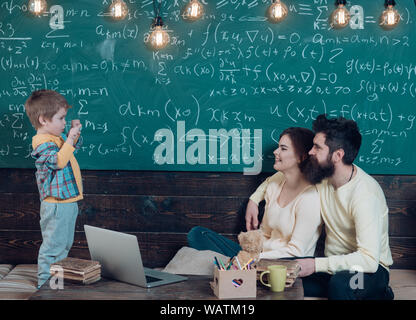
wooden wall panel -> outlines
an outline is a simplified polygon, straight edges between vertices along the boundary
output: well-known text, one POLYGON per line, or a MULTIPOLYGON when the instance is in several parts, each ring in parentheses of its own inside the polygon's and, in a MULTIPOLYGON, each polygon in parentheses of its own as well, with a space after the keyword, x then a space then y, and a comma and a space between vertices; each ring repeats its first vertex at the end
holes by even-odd
MULTIPOLYGON (((77 230, 82 232, 84 223, 126 232, 188 232, 194 225, 202 225, 222 233, 236 233, 242 230, 244 223, 244 215, 247 199, 227 197, 183 197, 112 195, 86 195, 84 200, 79 202, 80 213, 77 220, 77 230)), ((40 230, 39 223, 39 204, 38 194, 0 194, 0 203, 4 203, 0 209, 0 218, 2 229, 15 230, 40 230), (21 201, 23 196, 25 200, 21 201)))
MULTIPOLYGON (((84 189, 87 194, 108 194, 131 195, 152 195, 167 196, 172 195, 181 196, 232 196, 247 197, 254 192, 258 185, 266 179, 271 173, 263 173, 256 176, 248 176, 238 173, 182 172, 124 171, 104 171, 82 170, 84 189)), ((38 193, 33 169, 8 169, 0 168, 0 193, 38 193)), ((416 176, 373 175, 384 191, 386 199, 403 200, 416 200, 416 176)))
MULTIPOLYGON (((237 233, 244 229, 245 225, 244 216, 248 198, 233 197, 167 196, 98 195, 85 195, 85 199, 79 202, 80 214, 77 221, 77 230, 82 232, 84 223, 127 232, 188 232, 194 225, 201 225, 221 233, 237 233)), ((39 210, 40 204, 37 194, 0 194, 0 218, 2 229, 39 230, 39 210)), ((389 212, 389 235, 409 237, 415 236, 416 224, 416 201, 404 201, 388 200, 389 212)))
MULTIPOLYGON (((85 224, 136 234, 140 243, 144 264, 151 267, 164 266, 182 246, 187 245, 186 234, 194 225, 205 226, 235 239, 237 234, 245 228, 244 215, 248 197, 268 175, 246 176, 239 173, 168 172, 101 171, 84 170, 83 175, 85 198, 80 204, 80 214, 77 220, 76 235, 71 255, 89 258, 83 230, 85 224)), ((39 201, 33 169, 0 169, 0 263, 36 263, 37 252, 41 242, 39 223, 39 201)), ((389 208, 389 232, 392 250, 395 262, 393 268, 407 268, 416 269, 415 251, 416 243, 416 176, 379 176, 374 176, 384 190, 389 208)))

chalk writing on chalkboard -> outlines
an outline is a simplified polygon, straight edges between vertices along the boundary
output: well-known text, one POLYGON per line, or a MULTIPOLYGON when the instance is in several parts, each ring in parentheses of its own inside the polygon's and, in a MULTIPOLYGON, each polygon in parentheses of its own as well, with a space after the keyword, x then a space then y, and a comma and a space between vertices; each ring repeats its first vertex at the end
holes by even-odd
POLYGON ((287 18, 280 24, 269 24, 264 14, 271 1, 206 1, 204 17, 193 23, 182 20, 181 11, 188 1, 163 1, 162 16, 170 36, 170 43, 164 51, 151 51, 144 45, 154 13, 151 0, 128 0, 129 13, 124 21, 111 21, 106 14, 107 1, 49 1, 49 11, 39 18, 29 14, 26 2, 11 0, 0 0, 0 136, 0 167, 32 168, 31 139, 35 132, 25 115, 24 102, 34 90, 45 88, 55 90, 64 96, 72 106, 67 118, 79 118, 83 126, 84 145, 76 155, 83 169, 234 171, 256 173, 260 170, 272 171, 273 155, 281 131, 290 126, 310 127, 317 115, 325 113, 332 117, 342 116, 357 121, 363 136, 363 144, 355 163, 370 173, 392 173, 415 174, 416 155, 414 151, 416 103, 416 41, 415 26, 416 8, 412 0, 403 0, 395 6, 402 16, 398 27, 388 32, 377 25, 383 6, 373 1, 364 2, 352 1, 347 5, 351 16, 350 25, 341 30, 332 30, 327 20, 334 7, 332 1, 323 0, 303 1, 285 0, 289 10, 287 18))

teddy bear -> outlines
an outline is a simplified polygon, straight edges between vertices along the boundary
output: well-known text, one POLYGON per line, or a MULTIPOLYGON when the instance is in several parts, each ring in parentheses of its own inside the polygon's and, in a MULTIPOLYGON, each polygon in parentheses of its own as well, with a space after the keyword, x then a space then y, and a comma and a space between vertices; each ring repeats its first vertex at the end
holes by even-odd
POLYGON ((259 260, 259 256, 262 251, 263 247, 263 236, 262 232, 259 228, 258 230, 254 230, 245 232, 241 232, 238 236, 238 240, 242 250, 238 253, 237 257, 239 262, 242 267, 248 263, 252 259, 257 261, 259 260))

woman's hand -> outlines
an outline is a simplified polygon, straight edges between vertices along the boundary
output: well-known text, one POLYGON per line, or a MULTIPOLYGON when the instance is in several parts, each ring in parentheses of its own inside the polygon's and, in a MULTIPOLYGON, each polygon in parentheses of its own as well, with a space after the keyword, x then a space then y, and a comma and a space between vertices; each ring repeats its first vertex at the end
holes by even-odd
POLYGON ((246 227, 247 231, 254 230, 258 228, 258 212, 259 214, 258 206, 255 202, 250 199, 249 200, 248 205, 247 205, 245 218, 246 222, 246 227))

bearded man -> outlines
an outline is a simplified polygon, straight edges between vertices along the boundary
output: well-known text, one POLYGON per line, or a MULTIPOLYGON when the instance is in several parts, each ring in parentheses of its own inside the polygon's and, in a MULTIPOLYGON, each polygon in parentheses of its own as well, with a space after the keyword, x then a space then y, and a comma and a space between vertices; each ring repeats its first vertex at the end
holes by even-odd
MULTIPOLYGON (((395 297, 389 285, 389 268, 393 262, 389 245, 388 226, 388 209, 383 191, 377 181, 353 163, 360 149, 362 137, 355 121, 342 118, 329 119, 324 115, 319 115, 313 123, 313 130, 315 134, 313 147, 309 153, 311 157, 310 167, 307 171, 311 181, 315 181, 320 196, 321 208, 321 214, 325 227, 326 235, 324 257, 305 258, 297 260, 301 267, 299 276, 303 277, 304 295, 339 300, 371 299, 390 300, 395 297)), ((256 225, 258 210, 246 210, 246 217, 247 225, 256 225)), ((262 188, 257 188, 256 197, 261 197, 262 188)))

